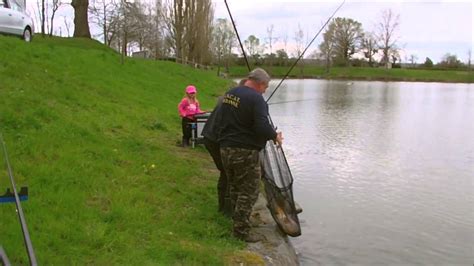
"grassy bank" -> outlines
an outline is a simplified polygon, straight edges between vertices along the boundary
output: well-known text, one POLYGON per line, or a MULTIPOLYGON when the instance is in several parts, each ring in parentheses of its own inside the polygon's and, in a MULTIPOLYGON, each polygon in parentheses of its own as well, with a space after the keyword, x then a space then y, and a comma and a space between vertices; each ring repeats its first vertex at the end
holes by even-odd
MULTIPOLYGON (((474 71, 439 70, 409 69, 391 69, 377 68, 355 67, 335 67, 331 68, 329 74, 325 73, 325 68, 317 66, 305 66, 302 71, 298 65, 290 72, 290 78, 311 78, 334 79, 365 80, 400 81, 444 82, 469 83, 474 83, 474 71)), ((281 66, 267 67, 263 66, 263 68, 270 72, 272 77, 279 78, 283 77, 288 71, 290 66, 281 66)), ((236 77, 245 76, 248 71, 245 66, 234 66, 230 68, 230 75, 236 77)))
MULTIPOLYGON (((39 263, 45 265, 97 265, 204 264, 208 265, 223 264, 245 255, 240 250, 245 246, 230 235, 230 221, 216 212, 216 188, 217 173, 207 153, 202 149, 193 150, 176 147, 176 142, 180 137, 180 120, 177 114, 177 105, 187 84, 195 84, 199 91, 198 97, 204 109, 211 109, 215 102, 215 96, 221 94, 229 85, 226 81, 216 78, 215 73, 196 70, 173 63, 127 59, 125 66, 120 64, 120 55, 94 41, 82 40, 36 38, 33 43, 27 44, 15 38, 0 37, 0 128, 5 138, 17 184, 29 186, 30 198, 23 205, 31 236, 39 263)), ((28 263, 14 204, 1 204, 0 209, 0 242, 15 266, 28 263)), ((3 165, 0 172, 0 195, 10 186, 3 165)))

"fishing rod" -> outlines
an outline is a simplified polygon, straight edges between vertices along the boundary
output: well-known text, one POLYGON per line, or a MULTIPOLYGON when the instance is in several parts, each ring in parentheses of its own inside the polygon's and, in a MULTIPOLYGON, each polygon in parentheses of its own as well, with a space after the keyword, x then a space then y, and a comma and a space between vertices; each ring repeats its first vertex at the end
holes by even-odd
POLYGON ((225 4, 233 26, 235 32, 241 48, 249 73, 251 69, 243 46, 239 35, 233 18, 226 0, 224 0, 225 4))
POLYGON ((297 59, 289 69, 288 71, 273 91, 267 99, 266 101, 268 104, 268 102, 278 89, 283 82, 289 75, 298 62, 303 56, 307 50, 312 44, 318 36, 330 21, 338 11, 344 4, 346 0, 343 0, 343 1, 333 13, 327 20, 325 24, 321 27, 317 33, 311 41, 306 47, 297 59))
POLYGON ((0 140, 2 144, 5 160, 13 192, 15 199, 16 208, 20 222, 24 240, 27 249, 28 255, 30 261, 30 265, 37 266, 37 262, 35 254, 32 243, 30 237, 24 214, 21 206, 20 199, 16 189, 16 185, 14 179, 13 174, 9 160, 6 145, 2 134, 0 131, 0 140))
MULTIPOLYGON (((263 174, 264 185, 269 209, 275 221, 281 230, 287 234, 294 237, 301 235, 301 229, 296 210, 292 189, 293 179, 289 165, 282 147, 275 144, 267 146, 264 150, 264 158, 267 162, 272 159, 265 159, 266 158, 271 157, 277 161, 276 166, 278 180, 276 180, 273 173, 269 174, 263 174), (281 220, 281 213, 283 212, 286 219, 281 220)), ((314 41, 319 34, 345 2, 345 0, 343 2, 336 10, 319 31, 292 66, 288 72, 275 89, 267 100, 268 101, 289 74, 296 64, 314 41)), ((226 0, 224 0, 241 48, 249 71, 250 72, 250 66, 247 58, 240 38, 231 13, 226 0)), ((271 126, 275 127, 269 114, 268 113, 268 119, 271 126)), ((272 168, 271 164, 261 168, 265 169, 272 168)))

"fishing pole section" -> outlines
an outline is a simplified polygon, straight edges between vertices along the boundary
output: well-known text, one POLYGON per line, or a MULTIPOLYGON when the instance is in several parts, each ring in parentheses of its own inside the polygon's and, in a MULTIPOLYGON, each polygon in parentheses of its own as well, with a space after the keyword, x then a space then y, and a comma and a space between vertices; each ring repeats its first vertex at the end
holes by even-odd
MULTIPOLYGON (((274 220, 282 232, 294 237, 301 235, 301 228, 295 206, 292 187, 293 183, 293 179, 282 148, 277 146, 273 141, 267 141, 265 148, 260 152, 262 172, 262 181, 264 185, 265 194, 267 201, 267 206, 274 220)), ((249 73, 251 70, 250 66, 233 18, 226 0, 224 0, 226 6, 244 57, 249 73)), ((274 128, 274 126, 269 115, 269 121, 274 128)))
POLYGON ((291 66, 285 75, 270 95, 266 100, 267 103, 275 93, 283 82, 289 75, 293 69, 309 48, 319 35, 335 15, 338 11, 344 4, 346 0, 344 0, 333 13, 327 20, 319 30, 310 42, 299 56, 291 66))
MULTIPOLYGON (((281 146, 277 146, 273 141, 268 141, 265 147, 261 152, 262 163, 263 181, 269 210, 273 218, 281 230, 288 235, 295 237, 301 235, 301 227, 299 222, 298 215, 302 210, 296 207, 293 194, 293 177, 284 152, 281 146)), ((342 6, 345 0, 336 10, 323 26, 298 58, 290 68, 287 73, 266 101, 267 103, 301 58, 323 29, 342 6)), ((249 63, 228 4, 226 0, 224 0, 228 12, 243 54, 249 72, 251 71, 249 63)), ((269 122, 274 128, 274 125, 269 114, 269 122)))
MULTIPOLYGON (((5 194, 0 196, 0 203, 6 203, 15 202, 16 210, 21 227, 24 241, 27 251, 30 263, 30 265, 35 266, 37 265, 36 257, 29 233, 24 213, 20 202, 28 199, 28 190, 26 187, 22 187, 19 194, 17 191, 12 169, 9 160, 6 145, 2 134, 0 131, 0 140, 7 169, 7 171, 10 181, 12 188, 12 192, 8 188, 5 194)), ((11 265, 9 260, 4 250, 0 245, 0 263, 7 266, 11 265)))
MULTIPOLYGON (((302 212, 301 208, 297 207, 294 200, 292 187, 293 183, 293 177, 284 152, 281 146, 277 146, 273 141, 268 141, 261 153, 262 159, 263 180, 269 211, 280 229, 285 233, 294 237, 301 235, 301 228, 297 214, 302 212)), ((330 21, 344 4, 344 0, 327 20, 301 54, 293 64, 266 101, 267 103, 275 93, 283 82, 289 75, 298 62, 303 56, 307 50, 330 21)), ((226 0, 224 0, 228 12, 243 54, 248 70, 251 71, 249 63, 228 4, 226 0)), ((269 122, 274 128, 274 125, 269 114, 269 122)))
MULTIPOLYGON (((295 202, 292 188, 293 182, 293 177, 284 152, 282 148, 269 141, 263 151, 263 164, 265 191, 269 202, 268 206, 273 217, 282 231, 293 237, 301 235, 301 227, 299 222, 298 215, 302 210, 295 202)), ((327 20, 319 30, 297 59, 292 65, 276 87, 267 99, 267 103, 276 92, 280 86, 289 75, 298 62, 303 56, 318 36, 331 20, 338 11, 344 4, 344 0, 327 20)), ((270 125, 274 125, 270 115, 269 117, 270 125)))

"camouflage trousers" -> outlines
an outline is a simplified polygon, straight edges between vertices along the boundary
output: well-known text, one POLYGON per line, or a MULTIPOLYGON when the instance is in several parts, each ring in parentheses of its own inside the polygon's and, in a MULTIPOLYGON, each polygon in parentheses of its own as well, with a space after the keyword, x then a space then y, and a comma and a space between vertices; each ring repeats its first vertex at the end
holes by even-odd
POLYGON ((232 216, 233 220, 233 233, 237 236, 244 236, 248 234, 251 226, 249 219, 251 214, 252 208, 258 197, 261 172, 259 152, 255 150, 244 149, 240 148, 223 147, 220 149, 223 165, 229 182, 231 206, 233 212, 232 216))

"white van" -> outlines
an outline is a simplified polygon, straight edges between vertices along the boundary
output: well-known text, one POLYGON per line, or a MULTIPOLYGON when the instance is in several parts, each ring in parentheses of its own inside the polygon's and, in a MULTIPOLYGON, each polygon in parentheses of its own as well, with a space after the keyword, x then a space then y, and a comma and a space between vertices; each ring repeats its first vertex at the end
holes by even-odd
POLYGON ((23 0, 0 0, 0 33, 21 36, 25 41, 30 42, 32 39, 34 31, 34 26, 32 18, 26 14, 25 9, 24 3, 22 4, 23 0))

